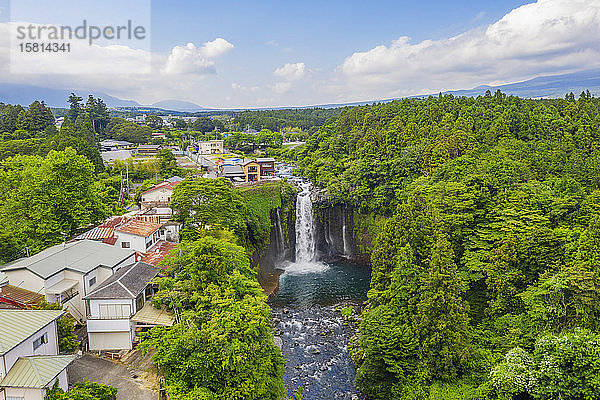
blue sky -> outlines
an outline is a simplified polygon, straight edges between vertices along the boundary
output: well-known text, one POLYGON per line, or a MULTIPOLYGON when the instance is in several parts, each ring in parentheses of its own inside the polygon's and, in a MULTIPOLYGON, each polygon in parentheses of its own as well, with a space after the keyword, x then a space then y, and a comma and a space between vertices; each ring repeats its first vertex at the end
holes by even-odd
MULTIPOLYGON (((0 74, 3 82, 33 83, 48 86, 93 89, 146 104, 165 99, 180 99, 211 107, 241 107, 302 105, 373 100, 473 87, 478 85, 513 82, 543 75, 572 72, 597 67, 600 59, 600 0, 482 1, 312 1, 163 1, 153 0, 151 4, 151 46, 152 68, 150 74, 139 74, 143 61, 133 49, 96 48, 91 52, 71 55, 72 68, 53 70, 55 63, 26 74, 0 74), (110 75, 85 73, 85 61, 95 57, 123 60, 110 69, 110 75), (49 76, 48 71, 61 73, 49 76)), ((115 1, 108 9, 118 18, 135 14, 136 7, 115 1)), ((92 7, 107 3, 81 1, 76 9, 71 9, 74 15, 97 15, 92 7)), ((0 21, 8 21, 8 0, 0 0, 0 21)), ((146 0, 137 0, 137 11, 143 11, 146 0)), ((30 17, 36 22, 33 8, 30 17)))

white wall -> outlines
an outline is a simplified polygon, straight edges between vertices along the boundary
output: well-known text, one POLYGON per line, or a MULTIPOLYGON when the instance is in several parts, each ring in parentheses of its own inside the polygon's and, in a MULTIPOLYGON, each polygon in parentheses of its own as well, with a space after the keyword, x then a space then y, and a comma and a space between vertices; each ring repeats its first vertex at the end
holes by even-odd
POLYGON ((84 275, 83 281, 84 287, 85 288, 83 294, 84 296, 90 293, 95 289, 96 289, 101 282, 100 283, 99 269, 101 268, 97 268, 93 270, 84 275), (89 283, 92 278, 96 278, 96 281, 93 286, 90 286, 89 283))
POLYGON ((64 271, 61 271, 46 279, 44 285, 45 288, 48 288, 56 284, 65 279, 65 275, 64 271))
POLYGON ((20 388, 6 388, 6 397, 21 397, 25 400, 43 400, 46 393, 46 389, 42 389, 20 388))
POLYGON ((87 322, 87 329, 88 333, 105 332, 129 332, 132 330, 132 326, 130 320, 128 319, 102 320, 89 319, 87 322))
POLYGON ((122 249, 122 242, 130 242, 130 249, 142 252, 147 252, 146 242, 146 238, 139 236, 122 232, 117 232, 118 237, 115 245, 122 249))
POLYGON ((170 240, 175 242, 179 242, 179 235, 180 225, 178 224, 166 224, 163 229, 166 231, 166 235, 161 239, 165 240, 170 239, 170 240))
MULTIPOLYGON (((66 369, 61 372, 57 378, 59 382, 58 386, 63 390, 66 391, 68 390, 68 380, 67 371, 66 369)), ((56 379, 55 379, 46 387, 51 388, 52 388, 56 379)))
POLYGON ((90 313, 92 318, 100 318, 99 309, 99 304, 113 304, 126 305, 130 305, 131 315, 135 314, 136 310, 135 309, 135 301, 131 299, 107 299, 97 300, 91 299, 93 300, 89 300, 90 306, 90 313))
POLYGON ((38 293, 44 294, 44 280, 38 276, 26 269, 18 269, 20 270, 3 271, 8 277, 11 285, 32 291, 38 293))
POLYGON ((18 359, 19 357, 23 357, 35 355, 57 355, 59 350, 58 345, 58 338, 56 321, 54 321, 49 324, 21 343, 4 355, 4 361, 0 367, 0 378, 3 378, 18 359), (45 332, 48 337, 48 342, 40 346, 34 352, 33 345, 34 341, 44 334, 45 332), (4 363, 6 366, 6 370, 4 370, 4 363))
MULTIPOLYGON (((136 257, 136 253, 134 252, 133 254, 126 259, 121 262, 112 269, 112 271, 109 271, 107 277, 102 280, 102 282, 110 276, 115 272, 119 270, 121 267, 129 265, 134 263, 137 261, 136 257)), ((103 271, 101 276, 105 276, 103 274, 107 273, 103 271)), ((117 244, 114 245, 117 246, 117 244)), ((135 249, 130 249, 133 250, 135 249)))
POLYGON ((132 344, 133 338, 131 332, 88 332, 89 350, 94 351, 117 350, 128 350, 133 348, 132 344))
POLYGON ((171 200, 173 194, 173 190, 169 188, 163 187, 144 194, 142 194, 142 202, 158 202, 169 203, 171 200))

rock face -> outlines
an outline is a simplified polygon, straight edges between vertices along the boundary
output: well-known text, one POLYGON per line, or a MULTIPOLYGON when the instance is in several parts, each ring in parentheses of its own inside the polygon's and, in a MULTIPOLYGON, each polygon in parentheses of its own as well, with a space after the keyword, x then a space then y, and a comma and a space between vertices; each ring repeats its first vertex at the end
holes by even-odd
POLYGON ((343 204, 332 204, 324 193, 320 192, 315 194, 315 219, 317 235, 317 249, 321 258, 325 260, 329 259, 344 258, 354 263, 368 265, 370 264, 370 253, 372 246, 373 237, 371 232, 363 227, 356 226, 357 221, 360 223, 366 217, 356 213, 351 206, 343 204))
POLYGON ((290 211, 279 209, 273 209, 271 212, 271 227, 269 244, 262 254, 253 254, 253 262, 258 265, 258 281, 268 295, 274 293, 277 289, 279 278, 282 270, 278 269, 279 264, 285 260, 289 260, 293 254, 294 244, 293 237, 294 231, 293 227, 294 219, 289 217, 290 211), (291 222, 291 233, 288 228, 291 222))
POLYGON ((319 207, 315 212, 316 216, 317 232, 317 249, 323 258, 335 258, 342 257, 352 259, 352 255, 357 254, 353 232, 354 228, 353 221, 353 214, 351 209, 344 205, 324 205, 321 203, 319 207))

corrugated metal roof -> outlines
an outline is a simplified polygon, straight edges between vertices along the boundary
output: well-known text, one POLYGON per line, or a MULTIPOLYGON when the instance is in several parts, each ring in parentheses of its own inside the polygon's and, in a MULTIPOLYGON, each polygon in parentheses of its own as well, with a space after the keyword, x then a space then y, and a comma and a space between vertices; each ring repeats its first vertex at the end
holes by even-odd
POLYGON ((245 177, 244 171, 243 171, 242 167, 238 165, 232 166, 225 165, 224 167, 223 165, 223 175, 226 177, 245 177))
POLYGON ((108 228, 114 228, 120 225, 125 222, 129 218, 121 216, 117 216, 110 219, 106 221, 102 224, 97 227, 108 228))
POLYGON ((110 237, 114 236, 114 228, 104 227, 98 226, 88 231, 83 233, 75 238, 75 240, 82 240, 86 239, 93 240, 101 240, 110 237))
POLYGON ((170 250, 178 245, 174 243, 161 240, 154 245, 142 256, 141 261, 152 265, 157 266, 164 257, 168 254, 170 250))
POLYGON ((22 357, 17 360, 8 373, 0 383, 0 387, 38 388, 44 388, 66 368, 71 363, 75 360, 76 356, 70 355, 53 355, 49 356, 36 356, 22 357))
POLYGON ((50 323, 62 316, 65 312, 61 310, 0 310, 0 356, 9 351, 17 345, 25 340, 50 323))
POLYGON ((180 181, 170 182, 168 181, 164 181, 160 183, 155 185, 147 190, 141 193, 141 194, 145 194, 156 190, 165 188, 166 189, 173 190, 176 185, 180 183, 180 181))
POLYGON ((159 309, 155 308, 151 303, 152 302, 147 302, 142 309, 135 314, 131 319, 132 321, 144 324, 154 325, 171 326, 174 324, 174 318, 170 312, 163 308, 159 309))
POLYGON ((127 223, 115 229, 116 232, 122 232, 132 234, 139 236, 148 237, 164 225, 162 223, 137 220, 132 220, 127 223))
POLYGON ((45 279, 62 270, 67 269, 83 273, 87 273, 101 265, 113 268, 112 267, 135 253, 133 250, 122 249, 114 246, 91 240, 82 240, 69 243, 57 245, 44 250, 30 257, 21 259, 1 267, 0 270, 6 271, 24 268, 45 279))
POLYGON ((21 308, 28 308, 34 305, 40 304, 44 300, 44 296, 39 293, 31 291, 18 287, 8 284, 10 285, 3 286, 0 290, 0 303, 2 299, 6 299, 10 302, 14 302, 18 304, 21 308))

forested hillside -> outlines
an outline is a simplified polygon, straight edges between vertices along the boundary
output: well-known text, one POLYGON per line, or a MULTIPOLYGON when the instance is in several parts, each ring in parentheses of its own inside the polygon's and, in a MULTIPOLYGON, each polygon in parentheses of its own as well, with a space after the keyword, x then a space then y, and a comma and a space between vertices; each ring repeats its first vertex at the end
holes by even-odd
POLYGON ((596 399, 600 393, 598 335, 600 306, 600 101, 583 92, 577 101, 572 95, 556 100, 527 100, 496 93, 474 98, 457 98, 450 95, 420 100, 413 99, 346 109, 335 121, 321 128, 296 155, 302 173, 327 190, 333 202, 351 204, 359 213, 385 215, 388 219, 375 243, 372 256, 373 272, 368 306, 364 312, 353 354, 358 367, 357 384, 372 399, 478 399, 596 399))
POLYGON ((304 109, 282 109, 274 110, 244 111, 236 114, 233 123, 233 127, 237 130, 244 130, 248 127, 257 130, 268 129, 274 131, 278 131, 283 129, 296 127, 306 131, 314 132, 329 119, 340 114, 342 109, 338 108, 322 109, 324 108, 308 108, 304 109))

